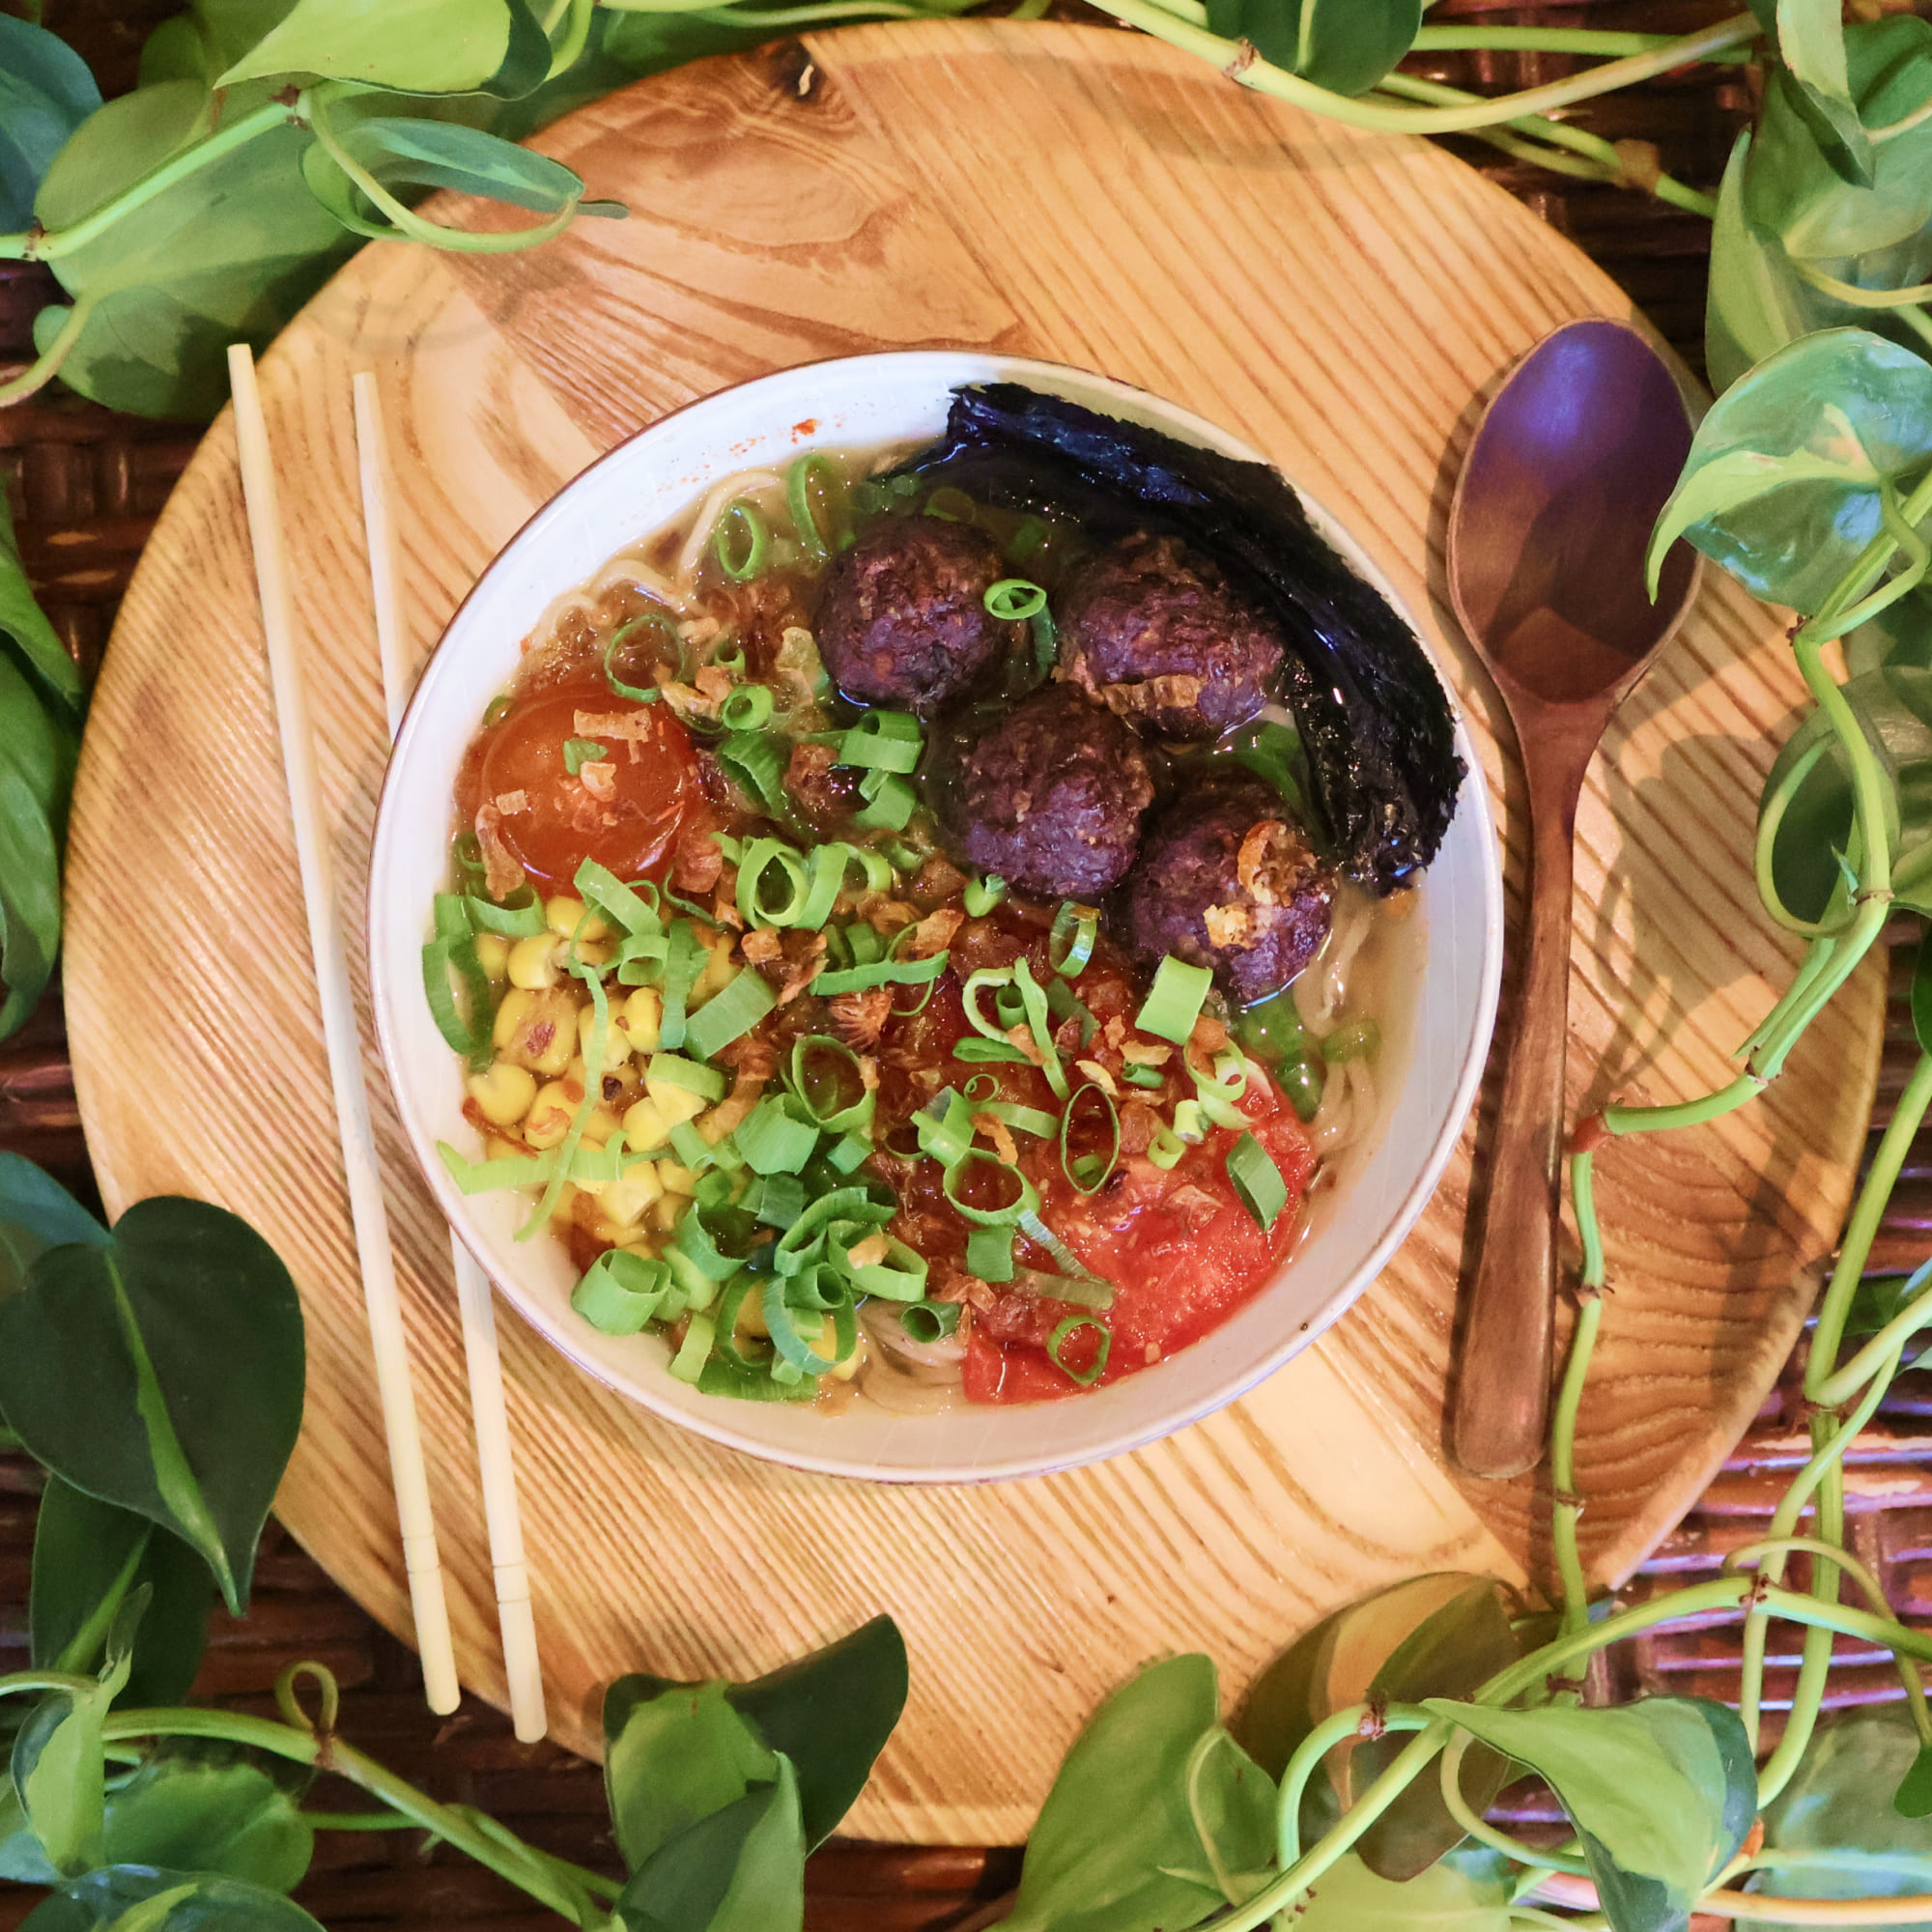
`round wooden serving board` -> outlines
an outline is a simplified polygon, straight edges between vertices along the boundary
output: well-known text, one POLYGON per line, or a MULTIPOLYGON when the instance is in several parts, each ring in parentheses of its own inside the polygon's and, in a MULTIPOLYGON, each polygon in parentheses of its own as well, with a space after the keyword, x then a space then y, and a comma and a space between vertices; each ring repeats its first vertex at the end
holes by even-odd
MULTIPOLYGON (((1074 26, 952 22, 851 29, 668 73, 572 116, 541 140, 632 216, 584 222, 542 251, 491 259, 373 244, 290 327, 263 365, 346 915, 355 928, 385 744, 357 500, 350 375, 373 367, 388 399, 412 642, 424 653, 495 551, 559 487, 621 438, 690 399, 781 366, 871 349, 946 345, 1064 359, 1149 386, 1251 440, 1346 522, 1423 618, 1475 727, 1516 870, 1523 825, 1507 730, 1442 607, 1440 531, 1460 454, 1501 372, 1553 325, 1630 304, 1578 252, 1452 157, 1305 118, 1146 38, 1074 26)), ((1442 1457, 1444 1402, 1475 1130, 1411 1238, 1346 1320, 1246 1400, 1158 1446, 1072 1473, 1005 1486, 917 1491, 793 1474, 715 1448, 623 1404, 503 1315, 503 1355, 554 1728, 592 1750, 600 1685, 623 1669, 749 1675, 886 1608, 908 1634, 913 1699, 847 1830, 877 1837, 988 1842, 1023 1835, 1064 1749, 1103 1693, 1146 1659, 1197 1647, 1218 1659, 1230 1697, 1293 1634, 1341 1602, 1421 1568, 1539 1574, 1546 1489, 1461 1482, 1442 1457)), ((109 1206, 170 1190, 220 1201, 265 1232, 299 1281, 310 1325, 307 1425, 277 1506, 298 1538, 392 1630, 408 1630, 407 1605, 270 700, 231 422, 222 418, 175 493, 128 596, 95 703, 73 816, 66 993, 87 1133, 109 1206)), ((1617 1146, 1599 1162, 1613 1292, 1581 1430, 1584 1533, 1596 1576, 1625 1576, 1699 1492, 1773 1384, 1847 1205, 1875 1079, 1883 988, 1858 980, 1760 1104, 1694 1133, 1617 1146)), ((1747 855, 1758 784, 1803 696, 1775 615, 1712 570, 1698 610, 1610 736, 1579 819, 1571 1097, 1682 1098, 1716 1084, 1795 958, 1757 908, 1747 855)), ((407 1151, 368 1056, 464 1679, 498 1699, 502 1686, 445 1235, 407 1151)))

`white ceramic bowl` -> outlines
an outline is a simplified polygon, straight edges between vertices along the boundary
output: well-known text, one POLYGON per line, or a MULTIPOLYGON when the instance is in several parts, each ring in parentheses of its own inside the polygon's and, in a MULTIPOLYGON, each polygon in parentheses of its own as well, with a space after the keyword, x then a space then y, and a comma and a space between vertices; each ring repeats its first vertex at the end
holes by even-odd
MULTIPOLYGON (((381 805, 369 894, 373 995, 383 1056, 418 1163, 453 1229, 523 1315, 575 1363, 664 1417, 749 1454, 833 1474, 900 1482, 981 1481, 1042 1473, 1108 1456, 1167 1435, 1228 1403, 1311 1342, 1374 1280, 1432 1194, 1474 1097, 1493 1021, 1501 960, 1501 889, 1493 828, 1475 753, 1460 723, 1457 743, 1469 769, 1455 821, 1420 890, 1425 962, 1378 1140, 1350 1160, 1291 1262, 1227 1321, 1193 1347, 1119 1383, 1083 1396, 1018 1407, 958 1406, 940 1415, 905 1417, 858 1404, 842 1415, 706 1397, 668 1376, 665 1344, 644 1336, 616 1340, 592 1331, 567 1306, 575 1275, 560 1245, 545 1235, 519 1245, 512 1234, 528 1209, 521 1195, 460 1196, 435 1151, 443 1139, 474 1156, 479 1140, 462 1118, 462 1069, 436 1031, 422 994, 419 961, 434 894, 443 886, 457 765, 490 700, 510 679, 524 639, 555 598, 586 579, 611 555, 679 514, 716 479, 757 465, 787 462, 805 448, 930 440, 942 430, 952 385, 1012 379, 1243 459, 1257 453, 1203 419, 1128 385, 1060 365, 965 353, 923 352, 855 357, 785 371, 705 399, 640 432, 587 469, 534 517, 491 565, 454 617, 419 685, 396 745, 381 805)), ((1389 587, 1344 531, 1310 502, 1317 524, 1369 580, 1389 587)))

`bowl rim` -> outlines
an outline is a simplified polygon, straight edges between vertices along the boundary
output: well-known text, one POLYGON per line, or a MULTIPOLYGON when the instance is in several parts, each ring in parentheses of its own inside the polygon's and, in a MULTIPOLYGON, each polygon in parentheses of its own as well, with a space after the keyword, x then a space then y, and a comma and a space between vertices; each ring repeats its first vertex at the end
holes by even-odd
POLYGON ((802 1472, 896 1486, 956 1486, 1015 1480, 1089 1465, 1164 1439, 1231 1405, 1321 1338, 1376 1282, 1433 1197, 1474 1106, 1485 1073, 1498 1009, 1503 959, 1504 905, 1500 846, 1482 763, 1457 693, 1406 603, 1351 530, 1323 501, 1243 438, 1158 392, 1077 364, 970 349, 924 348, 810 358, 696 396, 636 428, 565 482, 498 546, 453 610, 421 666, 390 742, 377 797, 364 898, 371 1009, 385 1081, 411 1153, 449 1234, 523 1320, 572 1367, 667 1424, 763 1463, 802 1472), (384 961, 390 916, 378 890, 383 851, 396 838, 398 777, 425 710, 432 671, 447 639, 509 556, 564 511, 566 502, 640 440, 703 408, 810 373, 868 364, 955 366, 934 385, 946 391, 962 383, 1037 380, 1051 392, 1078 384, 1082 401, 1111 397, 1207 447, 1225 446, 1282 474, 1325 541, 1343 540, 1349 562, 1385 596, 1416 637, 1450 706, 1457 749, 1466 767, 1455 813, 1472 812, 1482 854, 1482 966, 1468 1048, 1428 1156, 1395 1204, 1377 1241, 1308 1320, 1204 1396, 1114 1431, 1102 1440, 1063 1455, 1021 1454, 911 1467, 879 1465, 861 1457, 783 1448, 710 1411, 747 1406, 720 1398, 703 1409, 672 1406, 578 1349, 565 1321, 517 1283, 500 1281, 423 1123, 404 1102, 396 1070, 403 1061, 384 961))

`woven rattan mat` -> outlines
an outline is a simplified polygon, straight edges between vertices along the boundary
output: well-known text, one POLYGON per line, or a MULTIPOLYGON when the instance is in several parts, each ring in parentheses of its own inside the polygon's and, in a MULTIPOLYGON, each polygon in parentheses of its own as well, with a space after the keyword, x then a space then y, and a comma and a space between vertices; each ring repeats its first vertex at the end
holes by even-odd
MULTIPOLYGON (((599 1771, 551 1747, 517 1746, 504 1718, 470 1699, 447 1721, 425 1711, 414 1657, 381 1631, 271 1524, 245 1625, 218 1615, 197 1696, 268 1712, 271 1683, 287 1662, 314 1657, 345 1686, 341 1728, 361 1747, 444 1799, 481 1806, 536 1844, 614 1870, 599 1771)), ((0 458, 29 571, 53 622, 85 667, 97 664, 133 563, 198 432, 114 415, 68 397, 45 397, 0 414, 0 458)), ((1631 191, 1554 178, 1468 142, 1463 152, 1614 274, 1695 368, 1699 366, 1709 224, 1631 191)), ((440 1932, 547 1926, 556 1921, 489 1874, 445 1851, 424 1858, 416 1834, 325 1834, 298 1900, 330 1928, 438 1925, 440 1932)), ((906 1932, 960 1926, 1013 1882, 1018 1854, 1009 1850, 904 1848, 834 1842, 810 1861, 806 1918, 812 1932, 906 1932)), ((1855 1546, 1908 1621, 1932 1619, 1932 1376, 1905 1375, 1846 1462, 1855 1546)), ((1776 1393, 1710 1490, 1631 1585, 1634 1598, 1717 1570, 1727 1551, 1759 1535, 1789 1470, 1807 1455, 1796 1401, 1803 1347, 1776 1393)), ((1712 185, 1750 104, 1736 74, 1703 70, 1583 106, 1575 120, 1610 139, 1654 142, 1670 173, 1712 185)), ((32 1155, 82 1194, 91 1192, 56 1000, 50 997, 25 1032, 0 1047, 0 1147, 32 1155)), ((1736 1622, 1720 1620, 1634 1644, 1613 1661, 1626 1688, 1736 1694, 1736 1622)), ((1479 0, 1442 0, 1433 18, 1685 32, 1735 11, 1729 0, 1576 0, 1574 5, 1502 9, 1479 0)), ((173 8, 164 0, 46 0, 44 21, 82 49, 109 95, 130 85, 142 36, 173 8)), ((0 1670, 25 1663, 25 1598, 37 1500, 29 1469, 0 1458, 0 1670)), ((1875 1270, 1911 1268, 1932 1249, 1932 1135, 1916 1146, 1871 1261, 1875 1270)), ((1450 55, 1416 64, 1429 76, 1492 93, 1556 78, 1570 64, 1548 55, 1450 55)), ((0 264, 0 366, 27 355, 33 313, 56 293, 45 271, 0 264)), ((1831 1701, 1849 1704, 1897 1694, 1883 1657, 1841 1637, 1831 1701)), ((1882 1129, 1915 1055, 1898 959, 1874 1132, 1882 1129)), ((35 1894, 0 1885, 0 1932, 19 1923, 35 1894)), ((1767 1704, 1788 1695, 1796 1656, 1773 1654, 1767 1704)), ((1529 1826, 1540 1809, 1531 1797, 1514 1814, 1529 1826)))

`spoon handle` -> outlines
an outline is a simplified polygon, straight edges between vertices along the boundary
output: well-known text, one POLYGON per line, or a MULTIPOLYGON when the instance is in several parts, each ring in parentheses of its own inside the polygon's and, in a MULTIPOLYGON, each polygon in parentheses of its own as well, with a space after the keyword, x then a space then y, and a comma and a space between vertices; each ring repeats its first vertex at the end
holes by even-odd
POLYGON ((1538 773, 1533 759, 1529 780, 1533 838, 1528 955, 1495 1134, 1483 1238, 1462 1347, 1451 1438, 1455 1459, 1467 1473, 1483 1477, 1512 1477, 1533 1466, 1542 1455, 1549 1393, 1556 1264, 1559 1162, 1565 1109, 1574 827, 1582 772, 1538 773))

